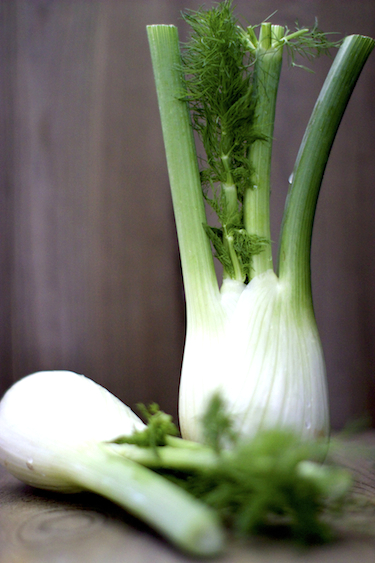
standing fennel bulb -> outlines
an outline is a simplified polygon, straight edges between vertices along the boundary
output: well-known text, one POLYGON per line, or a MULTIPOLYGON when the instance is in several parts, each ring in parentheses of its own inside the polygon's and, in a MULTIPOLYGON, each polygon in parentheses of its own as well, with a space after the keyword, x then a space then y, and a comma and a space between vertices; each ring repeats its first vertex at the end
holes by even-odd
POLYGON ((287 199, 279 245, 278 269, 274 271, 272 262, 269 207, 272 140, 278 84, 285 46, 294 62, 295 53, 305 54, 308 58, 325 52, 334 45, 317 29, 298 28, 294 33, 281 26, 263 22, 257 38, 255 25, 243 29, 235 19, 230 1, 224 1, 208 11, 189 12, 184 16, 192 29, 191 38, 181 55, 176 27, 163 25, 148 26, 148 33, 164 139, 181 259, 186 300, 187 328, 179 398, 179 416, 183 438, 202 440, 201 417, 212 394, 220 392, 240 434, 250 437, 260 431, 274 426, 291 429, 303 438, 326 436, 330 430, 324 359, 314 314, 311 289, 310 254, 314 213, 327 160, 342 116, 358 77, 374 45, 372 38, 354 35, 344 39, 325 82, 305 133, 293 172, 293 180, 287 199), (206 155, 204 169, 199 172, 193 133, 193 128, 199 133, 206 155), (211 227, 207 223, 204 205, 206 199, 217 215, 221 227, 211 227), (223 267, 223 282, 220 289, 214 269, 211 244, 223 267))
MULTIPOLYGON (((328 434, 328 408, 323 355, 314 317, 307 311, 300 312, 291 305, 290 292, 288 285, 279 280, 271 269, 253 278, 235 301, 233 294, 232 307, 224 312, 223 319, 217 316, 197 328, 188 327, 180 393, 180 421, 183 434, 191 439, 200 439, 200 415, 204 410, 208 398, 213 391, 219 390, 225 399, 238 431, 244 436, 251 436, 260 430, 276 426, 293 429, 304 437, 320 437, 328 434)), ((229 296, 224 294, 221 303, 225 311, 226 307, 225 298, 229 296)))

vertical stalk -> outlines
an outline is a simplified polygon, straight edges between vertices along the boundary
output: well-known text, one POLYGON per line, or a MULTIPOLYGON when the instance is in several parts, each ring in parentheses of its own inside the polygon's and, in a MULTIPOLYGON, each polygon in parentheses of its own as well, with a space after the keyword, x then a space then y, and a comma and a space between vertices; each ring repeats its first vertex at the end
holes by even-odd
MULTIPOLYGON (((262 23, 257 50, 254 74, 254 93, 257 99, 256 113, 254 127, 261 138, 253 143, 249 156, 253 172, 253 183, 246 191, 244 201, 244 217, 245 227, 249 234, 255 234, 268 240, 271 240, 270 225, 270 184, 271 162, 276 101, 282 63, 283 45, 280 41, 283 36, 284 28, 280 26, 262 23)), ((272 253, 271 246, 269 243, 261 253, 253 257, 253 276, 272 268, 272 253)))
POLYGON ((326 165, 335 136, 349 99, 364 65, 375 44, 373 39, 353 34, 345 39, 337 54, 323 86, 313 111, 300 147, 293 173, 293 180, 288 197, 283 219, 279 251, 279 277, 290 284, 294 302, 299 306, 312 308, 310 257, 313 223, 317 201, 326 165))
POLYGON ((158 99, 175 217, 181 259, 185 293, 189 320, 189 310, 199 311, 203 314, 219 293, 210 244, 203 227, 207 222, 205 212, 196 151, 187 102, 182 99, 186 92, 181 69, 181 59, 177 27, 170 25, 150 25, 147 29, 158 99))

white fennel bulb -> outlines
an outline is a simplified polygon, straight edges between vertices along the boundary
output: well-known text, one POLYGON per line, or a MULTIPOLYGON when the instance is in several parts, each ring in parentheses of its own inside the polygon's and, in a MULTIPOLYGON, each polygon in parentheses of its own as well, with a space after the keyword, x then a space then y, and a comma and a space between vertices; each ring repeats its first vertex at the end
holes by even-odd
MULTIPOLYGON (((14 475, 28 484, 47 489, 70 491, 83 488, 64 477, 64 473, 61 469, 62 458, 71 456, 77 448, 82 450, 98 443, 115 439, 118 435, 129 435, 146 427, 141 420, 132 410, 106 389, 85 376, 70 371, 58 370, 36 372, 16 382, 7 392, 0 403, 0 461, 14 475)), ((78 465, 80 459, 76 457, 78 465)))
POLYGON ((314 317, 306 311, 293 307, 287 283, 278 280, 274 271, 270 270, 252 279, 238 296, 238 288, 232 288, 234 292, 231 311, 225 305, 221 317, 217 314, 195 323, 192 311, 192 326, 188 326, 181 378, 179 413, 182 435, 191 440, 201 440, 200 422, 206 405, 212 394, 218 391, 224 399, 229 413, 235 422, 236 429, 242 436, 251 437, 259 431, 275 427, 289 429, 304 438, 316 438, 328 435, 329 425, 328 398, 323 353, 314 317))
POLYGON ((87 490, 100 494, 118 504, 148 524, 182 550, 195 555, 212 555, 219 552, 223 545, 223 535, 217 515, 206 506, 166 479, 117 452, 110 442, 121 436, 130 435, 145 428, 144 423, 124 404, 107 390, 86 377, 67 371, 36 372, 20 380, 7 391, 0 403, 0 463, 13 475, 26 483, 40 488, 69 493, 87 490))

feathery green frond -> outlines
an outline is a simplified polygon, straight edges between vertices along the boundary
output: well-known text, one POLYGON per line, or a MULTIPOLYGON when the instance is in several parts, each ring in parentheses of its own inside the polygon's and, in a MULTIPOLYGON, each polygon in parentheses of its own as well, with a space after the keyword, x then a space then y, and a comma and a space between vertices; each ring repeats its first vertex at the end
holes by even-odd
POLYGON ((159 406, 155 403, 153 403, 147 407, 143 404, 139 404, 138 407, 141 413, 146 419, 147 425, 145 429, 136 431, 131 436, 121 436, 114 440, 113 443, 122 444, 134 444, 142 447, 155 449, 157 447, 166 445, 167 441, 167 436, 177 436, 178 432, 177 428, 173 422, 171 416, 160 410, 159 406))
MULTIPOLYGON (((223 265, 224 275, 247 283, 252 277, 253 257, 262 253, 268 245, 267 256, 271 256, 269 230, 266 218, 263 223, 255 222, 252 229, 251 211, 246 208, 244 217, 244 198, 257 200, 250 204, 259 207, 268 205, 269 172, 260 177, 258 170, 258 161, 266 172, 270 167, 270 156, 272 148, 272 119, 282 58, 282 50, 285 45, 292 66, 297 66, 296 57, 301 56, 309 59, 328 53, 330 48, 338 45, 329 41, 326 35, 319 30, 316 22, 312 29, 297 27, 295 31, 265 23, 243 29, 235 16, 231 0, 225 0, 208 10, 188 11, 182 15, 192 31, 189 41, 182 46, 182 70, 185 76, 187 92, 185 96, 190 108, 193 127, 198 133, 204 147, 205 155, 202 159, 201 181, 206 200, 216 212, 221 228, 203 227, 214 249, 214 255, 223 265), (259 188, 264 193, 251 199, 248 192, 259 188), (267 99, 270 107, 266 110, 262 101, 267 99), (269 116, 267 124, 262 122, 262 115, 269 116), (259 26, 259 39, 255 34, 259 26)), ((269 267, 268 257, 264 257, 261 263, 269 267)))

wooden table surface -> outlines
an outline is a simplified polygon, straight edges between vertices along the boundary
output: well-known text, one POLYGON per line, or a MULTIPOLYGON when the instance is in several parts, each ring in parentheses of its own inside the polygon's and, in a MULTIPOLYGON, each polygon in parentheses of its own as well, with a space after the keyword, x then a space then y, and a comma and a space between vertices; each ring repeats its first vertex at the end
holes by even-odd
MULTIPOLYGON (((33 489, 23 484, 0 468, 0 563, 186 563, 204 561, 200 559, 191 559, 177 552, 162 540, 113 504, 93 494, 62 495, 33 489)), ((356 477, 356 491, 364 495, 364 507, 352 513, 338 527, 338 538, 334 543, 306 549, 298 548, 284 542, 255 538, 242 543, 228 541, 227 553, 214 560, 220 563, 354 563, 375 563, 375 472, 371 462, 361 454, 360 458, 346 454, 341 460, 342 464, 351 467, 356 477)), ((356 444, 375 445, 375 433, 367 433, 356 440, 356 444)))

